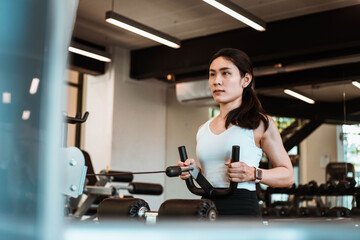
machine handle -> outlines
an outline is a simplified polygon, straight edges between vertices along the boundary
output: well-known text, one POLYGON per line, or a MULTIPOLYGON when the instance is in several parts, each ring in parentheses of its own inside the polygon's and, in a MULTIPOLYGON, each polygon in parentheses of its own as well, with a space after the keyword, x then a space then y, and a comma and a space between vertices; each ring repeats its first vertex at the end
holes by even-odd
MULTIPOLYGON (((186 184, 190 192, 191 192, 196 195, 212 197, 213 196, 224 196, 232 194, 237 188, 237 182, 230 181, 230 183, 229 188, 225 189, 218 189, 214 188, 201 173, 198 173, 196 179, 199 184, 202 188, 200 188, 196 187, 193 181, 192 177, 190 177, 186 180, 186 184)), ((231 162, 238 162, 239 160, 240 151, 240 147, 236 145, 235 144, 232 148, 232 158, 231 162)), ((183 163, 188 158, 185 146, 181 146, 178 148, 180 156, 180 159, 183 163)))
POLYGON ((160 195, 163 193, 163 189, 162 185, 158 184, 154 184, 138 182, 133 182, 129 184, 129 190, 128 188, 129 193, 134 194, 138 194, 155 195, 160 195))
MULTIPOLYGON (((193 181, 192 177, 190 177, 184 181, 186 181, 186 183, 187 187, 191 193, 195 194, 196 195, 204 196, 206 195, 205 191, 201 188, 196 187, 193 181)), ((179 147, 178 148, 181 162, 185 162, 188 157, 187 154, 185 146, 181 146, 179 147)))
POLYGON ((89 112, 85 112, 84 116, 81 119, 81 113, 77 113, 74 119, 74 117, 72 117, 66 116, 66 122, 71 124, 84 123, 87 119, 89 115, 89 112))

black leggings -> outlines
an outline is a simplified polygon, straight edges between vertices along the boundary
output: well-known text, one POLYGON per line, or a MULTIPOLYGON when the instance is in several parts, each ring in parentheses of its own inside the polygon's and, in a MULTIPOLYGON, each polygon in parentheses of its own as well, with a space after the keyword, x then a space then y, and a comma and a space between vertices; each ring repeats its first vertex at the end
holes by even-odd
POLYGON ((261 219, 261 214, 260 209, 258 203, 257 196, 255 191, 251 191, 244 189, 237 189, 232 195, 224 197, 213 197, 208 199, 212 200, 215 204, 218 211, 219 217, 237 217, 235 216, 243 217, 247 217, 245 218, 251 217, 261 219))

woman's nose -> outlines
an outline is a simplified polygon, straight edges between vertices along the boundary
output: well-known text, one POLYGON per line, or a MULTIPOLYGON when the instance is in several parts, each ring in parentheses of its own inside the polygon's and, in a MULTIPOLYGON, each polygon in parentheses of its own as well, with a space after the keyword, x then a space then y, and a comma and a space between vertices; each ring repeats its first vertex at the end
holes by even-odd
POLYGON ((221 85, 222 83, 222 81, 221 76, 217 75, 214 77, 214 81, 213 84, 216 85, 221 85))

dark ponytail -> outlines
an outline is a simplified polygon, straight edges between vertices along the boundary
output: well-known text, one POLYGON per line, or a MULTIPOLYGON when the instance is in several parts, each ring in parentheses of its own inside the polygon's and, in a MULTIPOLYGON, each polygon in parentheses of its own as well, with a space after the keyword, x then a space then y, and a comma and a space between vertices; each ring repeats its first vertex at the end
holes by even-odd
POLYGON ((225 126, 226 130, 230 124, 236 125, 248 129, 256 129, 259 125, 262 120, 265 125, 265 131, 269 126, 268 119, 263 110, 260 102, 253 88, 254 84, 253 67, 250 59, 247 54, 240 50, 236 49, 229 48, 225 48, 218 51, 210 60, 210 65, 217 57, 222 57, 231 61, 239 69, 241 77, 244 77, 247 72, 252 76, 252 80, 250 84, 244 89, 242 97, 242 103, 238 108, 234 109, 228 113, 226 119, 225 126))

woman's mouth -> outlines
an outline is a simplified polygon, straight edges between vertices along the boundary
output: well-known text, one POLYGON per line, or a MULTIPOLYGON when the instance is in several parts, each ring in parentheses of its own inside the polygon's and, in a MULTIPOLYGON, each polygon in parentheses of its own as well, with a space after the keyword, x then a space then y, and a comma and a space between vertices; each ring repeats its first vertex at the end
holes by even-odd
POLYGON ((214 90, 213 93, 215 94, 219 94, 225 92, 224 90, 214 90))

